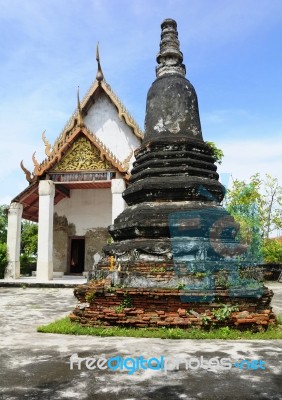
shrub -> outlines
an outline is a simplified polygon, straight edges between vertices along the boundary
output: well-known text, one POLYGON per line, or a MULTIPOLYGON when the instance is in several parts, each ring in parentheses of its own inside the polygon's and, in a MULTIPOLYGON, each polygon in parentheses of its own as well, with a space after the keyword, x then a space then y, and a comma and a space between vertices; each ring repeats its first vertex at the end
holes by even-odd
POLYGON ((263 241, 262 253, 263 251, 264 262, 269 263, 282 263, 282 243, 277 240, 273 239, 267 239, 263 241))
POLYGON ((8 262, 7 247, 6 243, 0 243, 0 279, 3 279, 4 277, 6 267, 8 262))
POLYGON ((20 256, 20 271, 22 275, 32 275, 32 271, 35 271, 36 269, 36 262, 35 258, 25 253, 20 256))

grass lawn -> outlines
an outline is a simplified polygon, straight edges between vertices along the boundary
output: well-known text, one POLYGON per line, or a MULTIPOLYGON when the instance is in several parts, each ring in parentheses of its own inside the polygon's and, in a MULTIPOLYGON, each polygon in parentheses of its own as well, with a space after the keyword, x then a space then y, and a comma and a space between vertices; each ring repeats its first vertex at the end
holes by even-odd
MULTIPOLYGON (((230 327, 215 328, 208 330, 201 330, 194 328, 185 329, 175 328, 170 328, 162 327, 157 329, 153 328, 134 328, 112 327, 85 327, 81 326, 77 323, 71 322, 69 318, 67 317, 37 328, 37 332, 77 335, 87 335, 104 337, 108 337, 112 336, 121 337, 150 338, 175 339, 212 339, 237 340, 241 339, 254 340, 263 340, 282 339, 282 325, 271 327, 266 331, 258 332, 255 333, 251 331, 241 331, 228 328, 230 327)), ((279 323, 282 324, 281 318, 279 318, 279 323)))

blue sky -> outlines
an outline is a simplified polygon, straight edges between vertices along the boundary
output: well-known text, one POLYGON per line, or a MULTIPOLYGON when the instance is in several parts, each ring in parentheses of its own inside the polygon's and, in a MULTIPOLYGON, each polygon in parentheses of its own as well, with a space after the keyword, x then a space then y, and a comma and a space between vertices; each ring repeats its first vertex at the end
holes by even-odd
POLYGON ((1 89, 0 108, 0 204, 9 203, 11 199, 28 185, 19 166, 21 159, 32 170, 31 154, 35 151, 40 162, 44 156, 41 134, 46 128, 46 136, 52 143, 59 134, 76 106, 76 91, 79 84, 82 98, 96 76, 95 48, 98 40, 104 76, 143 129, 144 122, 146 94, 155 77, 156 55, 159 49, 160 25, 163 19, 169 17, 176 19, 188 78, 197 90, 204 139, 216 142, 225 154, 220 172, 231 173, 234 178, 247 179, 255 172, 267 172, 277 177, 282 185, 282 109, 281 104, 282 82, 282 0, 67 0, 0 0, 0 85, 1 89))

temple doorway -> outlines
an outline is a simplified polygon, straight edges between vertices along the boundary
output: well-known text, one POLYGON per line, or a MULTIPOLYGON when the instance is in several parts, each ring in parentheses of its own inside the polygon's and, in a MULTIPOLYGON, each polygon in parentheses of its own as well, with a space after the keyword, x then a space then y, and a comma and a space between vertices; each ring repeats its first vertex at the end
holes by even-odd
POLYGON ((70 237, 69 248, 69 255, 68 270, 70 274, 80 274, 80 275, 84 272, 85 258, 85 238, 83 237, 72 237, 71 239, 70 237))

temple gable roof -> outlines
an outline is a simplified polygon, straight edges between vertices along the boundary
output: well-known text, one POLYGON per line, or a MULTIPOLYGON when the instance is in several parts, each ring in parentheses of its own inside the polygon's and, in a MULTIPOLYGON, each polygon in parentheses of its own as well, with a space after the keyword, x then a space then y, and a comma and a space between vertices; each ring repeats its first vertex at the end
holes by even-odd
MULTIPOLYGON (((25 167, 22 160, 21 165, 29 184, 43 178, 51 170, 56 169, 56 164, 59 163, 72 143, 77 139, 78 135, 84 135, 96 148, 100 155, 101 159, 105 158, 115 168, 127 177, 131 168, 134 158, 134 150, 139 146, 143 136, 141 129, 127 110, 121 101, 105 80, 101 68, 99 54, 97 50, 97 56, 98 68, 96 79, 80 103, 78 94, 78 106, 56 140, 53 146, 48 142, 44 130, 42 137, 45 147, 46 158, 40 164, 33 153, 32 158, 34 169, 31 173, 25 167)), ((83 169, 87 168, 82 166, 83 169)))
POLYGON ((22 161, 20 165, 30 185, 11 201, 23 203, 23 218, 34 221, 38 221, 38 184, 41 179, 54 179, 56 186, 54 205, 66 197, 70 197, 70 190, 75 189, 89 189, 110 188, 112 178, 117 174, 127 180, 134 160, 134 150, 139 146, 143 136, 143 132, 105 79, 101 68, 99 54, 97 48, 97 57, 98 68, 96 79, 80 103, 78 92, 77 107, 53 145, 49 144, 44 130, 42 137, 45 148, 46 157, 41 163, 36 159, 35 152, 32 156, 34 168, 32 172, 27 169, 22 161))

